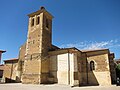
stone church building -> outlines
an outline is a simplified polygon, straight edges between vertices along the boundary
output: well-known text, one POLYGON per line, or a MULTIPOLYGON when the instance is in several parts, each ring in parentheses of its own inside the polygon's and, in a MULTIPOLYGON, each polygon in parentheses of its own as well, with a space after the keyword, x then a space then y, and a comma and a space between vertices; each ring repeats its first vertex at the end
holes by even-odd
POLYGON ((42 6, 39 10, 28 15, 29 19, 27 40, 25 44, 21 46, 18 59, 6 60, 4 65, 6 69, 4 69, 3 78, 4 78, 6 82, 8 79, 13 80, 16 82, 21 82, 24 84, 48 84, 55 83, 68 85, 72 86, 93 85, 110 85, 115 82, 115 78, 116 78, 115 74, 114 61, 113 62, 114 57, 114 53, 110 53, 109 49, 89 50, 80 50, 74 47, 66 48, 60 48, 52 44, 52 22, 53 16, 43 7, 42 6), (11 68, 13 69, 8 70, 7 67, 11 68))

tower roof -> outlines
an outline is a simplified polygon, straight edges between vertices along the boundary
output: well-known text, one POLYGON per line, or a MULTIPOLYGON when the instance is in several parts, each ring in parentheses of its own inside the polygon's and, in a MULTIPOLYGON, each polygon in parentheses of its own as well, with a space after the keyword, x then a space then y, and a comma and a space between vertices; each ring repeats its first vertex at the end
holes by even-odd
POLYGON ((38 14, 43 13, 44 13, 51 17, 51 18, 55 18, 43 7, 40 7, 40 10, 37 11, 27 15, 30 17, 31 17, 38 14))

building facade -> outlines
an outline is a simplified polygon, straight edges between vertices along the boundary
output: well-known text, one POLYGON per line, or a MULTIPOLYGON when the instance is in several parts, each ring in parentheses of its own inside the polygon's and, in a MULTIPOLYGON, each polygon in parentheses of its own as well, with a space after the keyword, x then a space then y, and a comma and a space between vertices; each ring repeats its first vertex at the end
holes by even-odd
POLYGON ((17 73, 18 63, 18 59, 16 57, 15 59, 11 59, 7 60, 4 61, 4 70, 3 77, 5 81, 5 83, 13 82, 17 82, 18 76, 17 78, 17 74, 16 71, 17 73))
MULTIPOLYGON (((52 22, 53 16, 43 7, 42 6, 39 10, 28 15, 29 19, 27 40, 25 44, 21 46, 19 54, 19 60, 13 64, 17 65, 17 66, 15 70, 15 76, 13 75, 14 80, 16 80, 16 82, 21 82, 24 84, 40 84, 55 83, 68 85, 73 86, 92 85, 111 85, 112 81, 111 67, 112 68, 113 67, 111 63, 114 63, 111 61, 115 58, 114 57, 110 57, 111 55, 109 49, 89 50, 80 50, 74 47, 70 48, 62 48, 62 49, 52 44, 52 22)), ((4 78, 8 77, 4 73, 4 78)), ((6 62, 5 65, 7 64, 6 62)), ((9 72, 4 72, 7 73, 9 72)))

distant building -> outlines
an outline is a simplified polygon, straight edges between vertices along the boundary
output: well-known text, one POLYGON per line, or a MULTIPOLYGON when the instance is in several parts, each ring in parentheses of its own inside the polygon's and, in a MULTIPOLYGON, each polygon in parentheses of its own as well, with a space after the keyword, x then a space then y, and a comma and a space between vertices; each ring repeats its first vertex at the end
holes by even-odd
POLYGON ((60 48, 52 44, 52 22, 53 16, 43 7, 41 7, 41 9, 28 15, 29 19, 28 26, 28 31, 27 40, 25 44, 21 46, 18 59, 5 61, 5 65, 4 78, 8 80, 13 80, 17 82, 21 82, 24 84, 42 84, 55 83, 68 85, 73 86, 80 85, 78 86, 87 85, 100 85, 104 86, 107 85, 111 85, 114 80, 114 67, 113 62, 114 56, 113 52, 112 55, 109 50, 110 49, 87 50, 80 50, 74 47, 70 48, 60 48))
POLYGON ((7 60, 4 61, 4 72, 3 76, 5 77, 5 81, 6 83, 11 82, 16 82, 17 80, 16 74, 18 66, 18 59, 16 57, 15 59, 11 59, 7 60))
POLYGON ((2 53, 6 52, 7 51, 0 50, 0 81, 1 83, 1 79, 3 76, 3 72, 4 70, 3 69, 4 65, 1 65, 1 61, 2 53))
POLYGON ((120 59, 117 59, 115 60, 116 64, 120 64, 120 59))

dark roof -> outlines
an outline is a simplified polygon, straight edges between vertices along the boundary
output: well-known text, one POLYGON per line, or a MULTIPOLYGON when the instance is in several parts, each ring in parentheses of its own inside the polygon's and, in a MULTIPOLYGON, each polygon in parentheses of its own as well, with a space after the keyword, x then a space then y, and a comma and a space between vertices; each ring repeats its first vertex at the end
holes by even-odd
POLYGON ((45 12, 51 16, 53 19, 53 16, 43 7, 41 8, 39 8, 41 9, 37 11, 27 15, 30 16, 28 17, 33 16, 37 14, 41 14, 39 13, 45 12))
POLYGON ((108 49, 95 49, 93 50, 80 50, 83 52, 92 52, 99 51, 110 50, 108 49))
POLYGON ((4 64, 0 64, 0 66, 4 66, 4 64))
POLYGON ((4 53, 5 52, 7 51, 0 50, 0 52, 4 53))
POLYGON ((61 49, 57 46, 52 44, 52 47, 54 47, 58 49, 61 49))
POLYGON ((18 61, 18 58, 12 58, 14 59, 4 60, 4 62, 16 61, 18 61))
POLYGON ((74 47, 70 47, 72 48, 61 48, 54 51, 49 51, 52 52, 53 52, 65 50, 76 50, 80 52, 82 52, 80 50, 74 47))
MULTIPOLYGON (((75 47, 70 47, 72 48, 61 48, 54 51, 66 50, 68 50, 72 49, 82 52, 92 52, 103 51, 110 50, 108 49, 100 49, 88 50, 80 50, 75 47)), ((112 54, 112 53, 111 52, 111 54, 112 54)))

